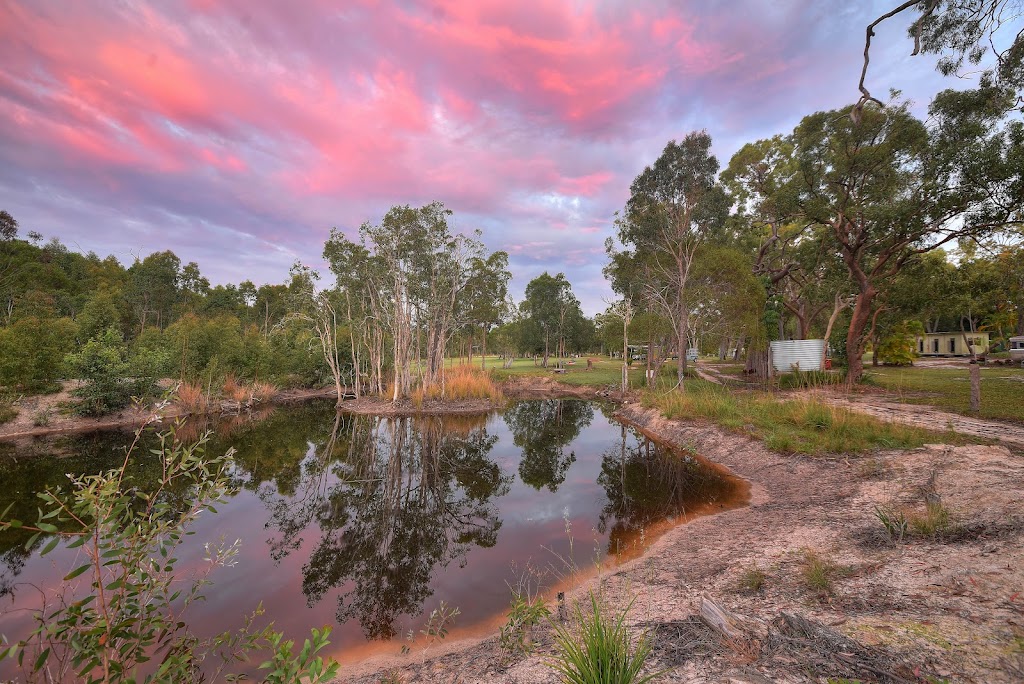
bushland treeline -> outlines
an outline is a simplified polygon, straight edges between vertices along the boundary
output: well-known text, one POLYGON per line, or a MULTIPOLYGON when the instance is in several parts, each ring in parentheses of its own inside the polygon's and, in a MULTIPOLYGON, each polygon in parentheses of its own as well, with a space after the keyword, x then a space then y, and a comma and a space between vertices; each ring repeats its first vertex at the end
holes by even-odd
POLYGON ((225 378, 268 382, 280 387, 342 385, 397 399, 417 388, 444 384, 445 359, 453 355, 485 358, 489 331, 523 313, 514 338, 499 336, 500 352, 545 355, 591 348, 594 324, 585 318, 564 274, 536 278, 521 311, 508 298, 508 255, 485 250, 478 232, 466 236, 450 229, 451 212, 437 202, 421 207, 393 207, 378 225, 364 224, 355 242, 333 229, 323 249, 335 282, 320 282, 320 273, 296 263, 281 284, 211 284, 195 262, 184 263, 171 251, 155 252, 125 267, 114 257, 75 253, 55 237, 47 242, 35 231, 20 237, 17 220, 5 211, 0 218, 0 386, 17 393, 53 392, 62 379, 85 379, 80 410, 97 414, 125 406, 131 396, 152 394, 157 378, 171 378, 218 389, 225 378))

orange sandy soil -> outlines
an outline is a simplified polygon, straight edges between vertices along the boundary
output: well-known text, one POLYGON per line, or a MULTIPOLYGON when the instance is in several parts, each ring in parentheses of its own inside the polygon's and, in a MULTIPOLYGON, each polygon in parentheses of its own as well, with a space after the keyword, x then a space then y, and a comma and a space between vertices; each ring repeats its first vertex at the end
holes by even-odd
MULTIPOLYGON (((1004 446, 932 446, 910 451, 887 451, 856 457, 815 458, 778 455, 746 437, 724 433, 712 425, 668 420, 635 404, 625 404, 618 415, 655 437, 693 449, 751 482, 751 505, 692 520, 667 531, 638 559, 602 571, 569 593, 570 604, 597 590, 610 610, 620 610, 633 602, 627 621, 635 635, 646 630, 655 643, 649 671, 668 669, 657 682, 835 682, 947 682, 1007 683, 1024 681, 1024 457, 1004 446), (951 514, 952 530, 941 537, 918 537, 898 544, 888 539, 874 512, 877 506, 921 514, 929 480, 951 514), (703 594, 753 627, 750 640, 723 640, 696 617, 703 594), (839 566, 829 590, 813 590, 803 576, 808 550, 839 566), (809 619, 819 630, 814 638, 795 638, 780 625, 783 613, 809 619), (753 567, 765 575, 759 591, 743 589, 741 579, 753 567)), ((379 656, 343 668, 339 681, 361 684, 438 682, 448 684, 523 684, 559 682, 546 662, 555 652, 550 627, 537 629, 531 655, 507 653, 499 644, 496 631, 473 639, 451 640, 407 655, 379 656)))

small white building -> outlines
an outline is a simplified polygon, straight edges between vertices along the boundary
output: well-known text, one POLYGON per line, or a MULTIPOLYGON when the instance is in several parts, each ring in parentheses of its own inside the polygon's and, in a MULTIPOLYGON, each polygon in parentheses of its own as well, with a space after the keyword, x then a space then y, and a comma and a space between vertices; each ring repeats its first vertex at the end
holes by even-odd
POLYGON ((1008 351, 1012 360, 1024 362, 1024 336, 1009 337, 1008 346, 1008 351))
POLYGON ((985 354, 988 350, 990 342, 989 332, 964 333, 958 332, 942 332, 930 333, 917 337, 916 345, 918 354, 922 356, 972 356, 971 346, 975 355, 985 354))

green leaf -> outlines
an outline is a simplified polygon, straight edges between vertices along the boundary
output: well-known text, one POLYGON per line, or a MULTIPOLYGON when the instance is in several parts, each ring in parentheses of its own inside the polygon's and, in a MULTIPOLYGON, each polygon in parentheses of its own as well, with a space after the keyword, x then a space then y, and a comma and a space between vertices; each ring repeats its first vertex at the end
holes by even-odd
POLYGON ((50 539, 50 540, 41 552, 40 556, 44 556, 53 551, 59 542, 61 537, 54 537, 50 539))
POLYGON ((75 569, 68 574, 63 578, 64 581, 68 581, 77 577, 81 575, 87 571, 92 567, 91 564, 84 564, 75 569))
POLYGON ((33 668, 33 672, 38 672, 42 668, 49 656, 50 652, 50 648, 48 647, 40 653, 35 662, 33 668))

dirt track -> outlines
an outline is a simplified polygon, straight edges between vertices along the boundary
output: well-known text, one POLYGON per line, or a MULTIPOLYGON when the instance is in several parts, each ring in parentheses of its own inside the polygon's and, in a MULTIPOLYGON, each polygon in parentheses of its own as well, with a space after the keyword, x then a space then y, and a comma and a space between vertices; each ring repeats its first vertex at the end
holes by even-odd
POLYGON ((1024 426, 1004 422, 974 418, 947 412, 929 406, 897 403, 872 395, 863 395, 816 393, 816 396, 831 404, 874 416, 882 420, 902 423, 939 431, 950 429, 963 434, 1004 443, 1015 448, 1024 448, 1024 426))

